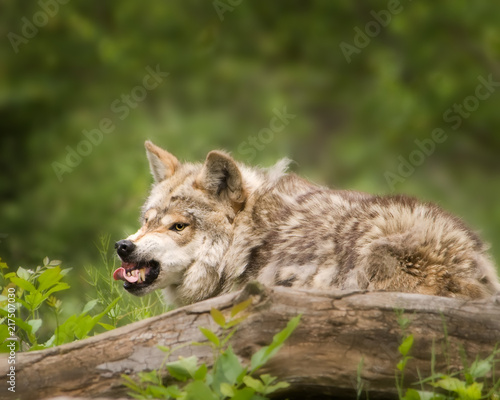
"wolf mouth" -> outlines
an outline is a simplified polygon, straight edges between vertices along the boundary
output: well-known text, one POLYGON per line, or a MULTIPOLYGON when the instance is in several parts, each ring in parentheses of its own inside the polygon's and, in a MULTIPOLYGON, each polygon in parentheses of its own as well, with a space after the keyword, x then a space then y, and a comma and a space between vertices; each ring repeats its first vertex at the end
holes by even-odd
POLYGON ((122 266, 115 270, 112 277, 116 280, 123 280, 124 282, 123 287, 128 291, 134 291, 139 290, 152 284, 158 277, 160 270, 160 264, 156 261, 153 260, 145 262, 143 261, 136 263, 122 262, 122 266))

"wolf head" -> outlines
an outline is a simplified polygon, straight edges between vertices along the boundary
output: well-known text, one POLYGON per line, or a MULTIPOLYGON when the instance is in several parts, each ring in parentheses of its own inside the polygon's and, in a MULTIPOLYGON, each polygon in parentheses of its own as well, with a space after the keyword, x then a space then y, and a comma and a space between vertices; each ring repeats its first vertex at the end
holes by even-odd
POLYGON ((141 296, 157 289, 165 289, 168 301, 179 304, 197 301, 217 294, 221 274, 217 269, 232 239, 234 217, 244 205, 247 195, 239 165, 225 152, 213 151, 209 153, 204 164, 180 163, 175 156, 147 141, 145 145, 152 175, 155 181, 148 199, 144 204, 141 217, 142 227, 134 234, 116 243, 115 247, 123 265, 114 272, 114 280, 124 280, 124 288, 132 294, 141 296))

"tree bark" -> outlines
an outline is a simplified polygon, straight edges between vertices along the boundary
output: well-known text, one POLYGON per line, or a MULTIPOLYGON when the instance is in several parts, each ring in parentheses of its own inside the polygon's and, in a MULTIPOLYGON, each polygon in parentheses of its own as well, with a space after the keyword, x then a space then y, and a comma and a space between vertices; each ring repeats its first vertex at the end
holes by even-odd
MULTIPOLYGON (((356 397, 360 381, 371 399, 384 398, 397 398, 395 380, 397 364, 401 357, 397 350, 403 335, 396 310, 404 310, 403 316, 411 320, 407 332, 413 334, 415 340, 405 374, 405 384, 417 381, 417 368, 423 378, 430 375, 432 353, 436 355, 435 370, 442 373, 446 368, 460 369, 462 365, 459 348, 462 347, 470 360, 491 354, 500 338, 500 297, 479 301, 467 301, 422 295, 382 292, 341 292, 324 293, 292 290, 285 288, 264 288, 252 282, 243 290, 188 306, 80 341, 41 351, 17 353, 16 361, 16 398, 30 400, 35 398, 42 399, 59 396, 74 397, 126 397, 128 389, 123 386, 122 374, 135 375, 139 372, 158 368, 166 356, 156 345, 172 347, 204 339, 198 328, 200 326, 218 330, 209 313, 212 306, 227 314, 233 305, 252 296, 252 306, 246 310, 247 319, 241 323, 231 341, 234 351, 245 364, 261 346, 271 343, 273 335, 283 328, 292 317, 303 314, 300 324, 281 350, 259 373, 269 373, 291 384, 290 388, 278 394, 279 398, 303 399, 356 397)), ((171 360, 184 356, 196 355, 203 361, 211 365, 212 351, 206 346, 186 346, 172 354, 171 360)), ((4 359, 0 364, 0 373, 4 380, 9 367, 4 359)))

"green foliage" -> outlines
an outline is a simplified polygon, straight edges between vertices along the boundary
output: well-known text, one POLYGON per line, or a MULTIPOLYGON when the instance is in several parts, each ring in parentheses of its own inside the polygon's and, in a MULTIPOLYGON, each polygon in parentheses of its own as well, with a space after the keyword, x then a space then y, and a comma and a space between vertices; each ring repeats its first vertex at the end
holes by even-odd
MULTIPOLYGON (((414 336, 406 333, 410 326, 410 320, 404 316, 404 310, 396 310, 399 324, 404 333, 398 350, 402 357, 396 367, 398 371, 396 375, 396 386, 401 400, 467 400, 496 399, 500 398, 500 378, 496 378, 494 373, 495 365, 500 361, 497 357, 500 351, 495 349, 492 354, 484 359, 477 358, 469 367, 466 362, 466 357, 463 357, 463 369, 455 372, 446 374, 433 372, 431 376, 414 384, 422 386, 420 391, 409 387, 404 393, 404 374, 407 364, 412 358, 409 354, 414 344, 414 336), (425 383, 440 391, 424 389, 425 383)), ((445 337, 443 346, 449 352, 449 343, 447 333, 446 324, 444 324, 445 337)), ((434 351, 431 362, 434 370, 434 351)), ((443 355, 449 362, 449 353, 443 355)))
POLYGON ((260 368, 267 363, 269 359, 273 357, 279 350, 282 346, 285 341, 291 334, 295 329, 299 322, 300 317, 296 317, 289 321, 285 329, 284 329, 275 335, 272 342, 269 346, 262 347, 259 351, 252 356, 251 361, 251 371, 253 372, 260 368))
MULTIPOLYGON (((92 300, 87 303, 80 314, 72 316, 62 323, 58 324, 58 317, 61 311, 62 302, 55 297, 54 293, 69 289, 69 285, 61 280, 66 276, 70 269, 61 269, 59 260, 49 260, 46 256, 42 266, 37 266, 35 270, 29 270, 19 267, 16 272, 4 273, 5 265, 1 268, 2 292, 0 299, 0 316, 2 317, 0 321, 8 324, 1 326, 15 326, 15 333, 19 341, 15 341, 19 350, 38 350, 70 342, 87 337, 104 316, 114 307, 118 300, 117 298, 101 312, 93 316, 88 314, 97 304, 97 300, 92 300), (47 341, 42 342, 39 333, 40 329, 47 319, 42 317, 48 312, 53 312, 56 318, 57 325, 53 334, 47 341), (13 301, 9 301, 9 294, 13 294, 13 301)), ((1 328, 0 333, 1 352, 7 352, 7 339, 12 336, 8 330, 1 328)))
POLYGON ((500 398, 500 378, 497 379, 494 372, 495 366, 500 360, 497 358, 499 351, 495 349, 492 354, 484 359, 477 358, 469 367, 464 361, 463 369, 457 372, 450 374, 436 374, 417 383, 418 384, 428 383, 435 388, 443 389, 444 393, 442 392, 436 393, 431 391, 413 391, 410 398, 425 400, 429 399, 434 400, 452 400, 456 399, 463 400, 496 399, 500 398), (415 392, 421 397, 416 397, 415 392))
MULTIPOLYGON (((200 364, 198 358, 193 356, 166 363, 157 370, 139 373, 139 383, 127 376, 123 375, 127 387, 133 391, 129 394, 138 399, 158 398, 163 399, 207 399, 220 400, 224 399, 243 400, 260 400, 280 389, 290 386, 285 382, 276 382, 276 378, 264 373, 255 378, 255 373, 273 357, 296 328, 300 320, 300 315, 289 321, 286 327, 274 336, 271 344, 262 348, 253 355, 249 366, 243 366, 234 352, 228 342, 235 332, 238 324, 244 320, 246 316, 239 316, 251 303, 251 299, 248 300, 232 307, 228 320, 220 310, 212 309, 210 313, 213 320, 220 328, 221 334, 203 327, 198 327, 207 340, 207 343, 193 343, 193 345, 207 345, 211 347, 214 354, 213 367, 209 368, 206 364, 200 364), (181 386, 175 384, 164 386, 162 376, 165 368, 171 377, 180 382, 181 386)), ((166 360, 175 349, 160 347, 167 355, 166 360)))

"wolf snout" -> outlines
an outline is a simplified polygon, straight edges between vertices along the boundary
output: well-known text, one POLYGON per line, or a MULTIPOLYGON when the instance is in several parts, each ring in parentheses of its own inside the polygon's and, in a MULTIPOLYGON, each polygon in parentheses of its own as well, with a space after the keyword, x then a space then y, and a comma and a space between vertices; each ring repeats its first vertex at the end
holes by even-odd
POLYGON ((132 254, 133 251, 135 250, 136 246, 132 241, 125 239, 119 241, 115 243, 115 248, 117 252, 118 255, 123 259, 125 259, 132 254))

